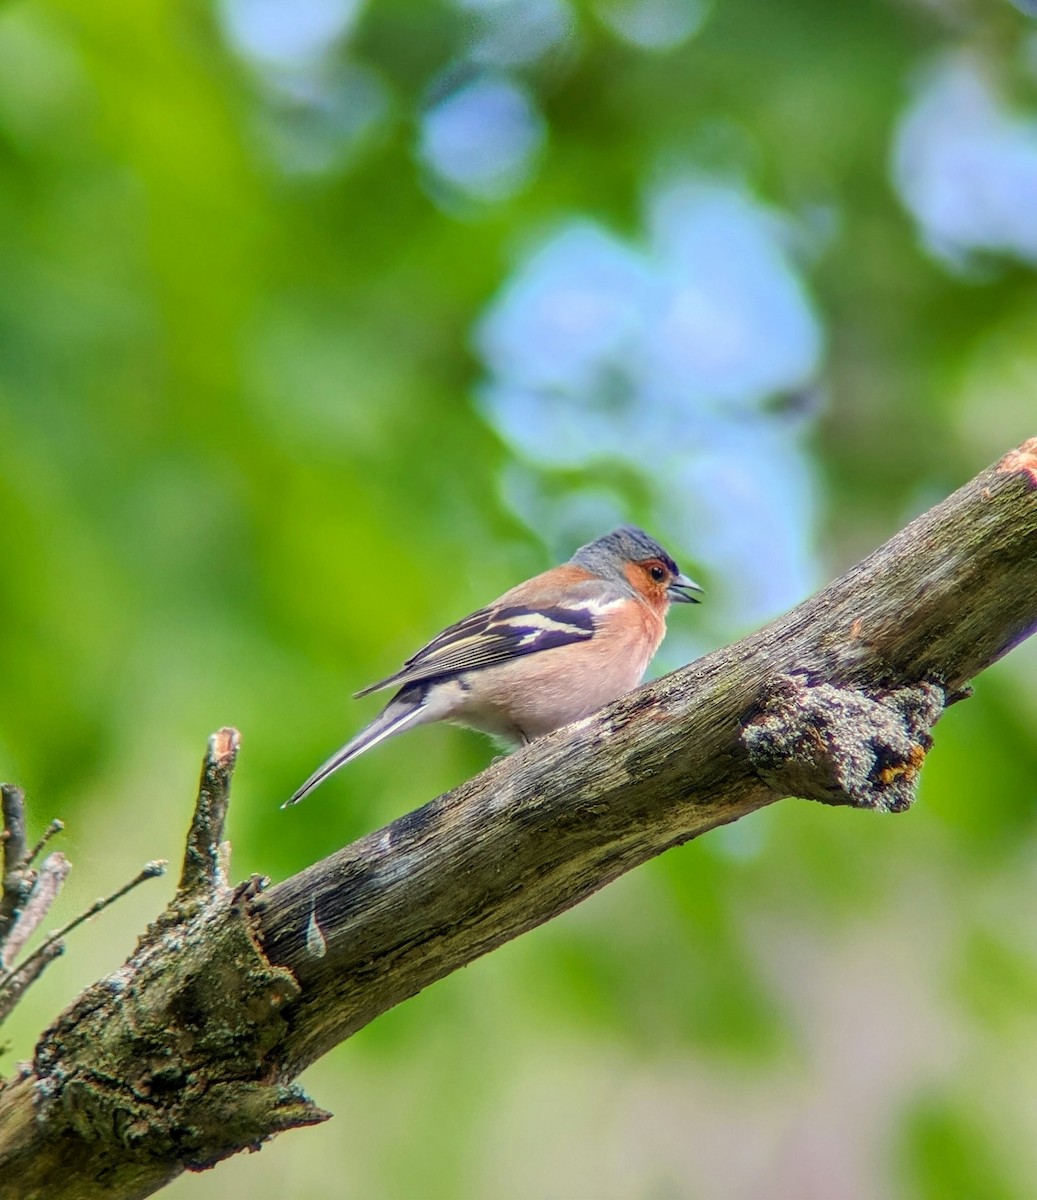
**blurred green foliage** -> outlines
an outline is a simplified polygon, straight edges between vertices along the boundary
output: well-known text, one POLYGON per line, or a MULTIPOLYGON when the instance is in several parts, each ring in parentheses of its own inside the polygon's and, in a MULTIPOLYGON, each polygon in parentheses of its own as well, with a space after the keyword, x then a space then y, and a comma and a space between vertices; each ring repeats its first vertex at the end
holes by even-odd
MULTIPOLYGON (((477 772, 494 751, 474 734, 422 729, 359 760, 295 811, 277 804, 376 708, 347 699, 449 622, 570 550, 606 509, 657 530, 692 574, 704 573, 714 605, 673 613, 669 666, 745 629, 724 603, 758 587, 731 549, 780 508, 804 566, 784 575, 783 603, 842 569, 1013 444, 1036 433, 1033 257, 1012 219, 1033 200, 1035 28, 1008 2, 768 4, 760 0, 410 4, 402 0, 203 3, 8 3, 0 16, 0 775, 26 787, 35 829, 60 814, 75 870, 54 918, 66 917, 158 855, 177 861, 205 736, 224 723, 244 733, 231 817, 235 872, 284 876, 477 772), (730 516, 733 498, 683 487, 679 456, 592 453, 614 410, 634 431, 656 419, 629 381, 595 413, 586 456, 552 461, 553 425, 536 442, 487 383, 501 384, 484 331, 504 329, 509 289, 563 222, 583 219, 642 249, 650 197, 671 177, 728 181, 785 225, 781 252, 825 345, 815 370, 727 413, 708 396, 679 392, 692 446, 724 429, 722 466, 793 428, 772 482, 719 537, 708 504, 730 516), (931 162, 905 134, 908 110, 940 70, 977 110, 975 137, 928 211, 908 200, 931 162), (476 117, 502 109, 497 133, 444 125, 469 79, 506 86, 477 93, 476 117), (1001 114, 987 123, 968 81, 985 80, 1001 114), (781 479, 807 489, 803 508, 785 499, 781 479)), ((979 680, 975 697, 942 720, 915 810, 897 821, 789 801, 668 855, 379 1020, 311 1070, 307 1084, 336 1120, 172 1186, 169 1195, 428 1197, 1024 1197, 1037 1193, 1033 1118, 1037 1069, 1037 656, 1027 643, 979 680)), ((12 1062, 80 988, 119 964, 171 885, 145 888, 78 934, 12 1022, 12 1062)), ((560 393, 535 411, 564 415, 573 398, 560 393)), ((507 326, 530 362, 544 347, 507 326)))

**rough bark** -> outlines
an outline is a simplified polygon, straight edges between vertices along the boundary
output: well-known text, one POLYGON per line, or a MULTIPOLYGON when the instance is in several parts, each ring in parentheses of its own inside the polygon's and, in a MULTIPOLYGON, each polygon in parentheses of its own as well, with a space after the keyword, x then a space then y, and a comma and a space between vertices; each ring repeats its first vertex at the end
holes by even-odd
POLYGON ((130 1197, 148 1195, 183 1169, 208 1166, 283 1129, 325 1118, 290 1082, 302 1068, 380 1013, 486 951, 553 916, 651 856, 789 794, 893 812, 909 807, 935 724, 946 705, 967 695, 968 680, 1037 628, 1037 437, 1013 451, 816 596, 757 633, 631 694, 580 723, 534 743, 457 789, 264 892, 259 879, 231 889, 220 841, 237 738, 222 730, 211 743, 178 895, 119 972, 89 989, 42 1037, 34 1060, 0 1095, 0 1196, 130 1197))

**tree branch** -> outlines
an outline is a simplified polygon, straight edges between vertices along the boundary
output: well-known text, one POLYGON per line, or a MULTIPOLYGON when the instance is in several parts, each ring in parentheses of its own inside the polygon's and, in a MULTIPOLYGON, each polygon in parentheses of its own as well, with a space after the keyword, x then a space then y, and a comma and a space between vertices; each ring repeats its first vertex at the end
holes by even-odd
POLYGON ((32 884, 27 868, 26 835, 23 793, 16 787, 7 784, 0 786, 0 799, 2 806, 3 877, 0 895, 0 947, 6 944, 18 913, 28 898, 32 884))
POLYGON ((909 807, 935 724, 946 705, 967 695, 967 681, 1037 628, 1037 444, 1035 437, 919 519, 831 586, 759 632, 627 696, 586 720, 534 743, 457 789, 265 892, 256 878, 232 891, 218 850, 232 761, 215 762, 235 738, 226 730, 212 740, 177 897, 122 969, 84 994, 42 1038, 32 1068, 0 1095, 0 1197, 42 1195, 57 1179, 68 1198, 147 1195, 185 1167, 202 1168, 279 1130, 324 1118, 289 1082, 307 1064, 385 1010, 472 959, 558 913, 655 854, 789 794, 893 812, 909 807))
POLYGON ((968 680, 1034 630, 1037 620, 1037 437, 922 516, 825 590, 757 633, 698 661, 490 767, 479 777, 271 889, 256 903, 268 957, 291 970, 303 988, 292 1014, 291 1070, 300 1069, 388 1008, 479 955, 573 905, 620 874, 668 848, 789 794, 897 812, 909 806, 933 725, 947 703, 962 696, 968 680), (322 932, 323 954, 312 953, 313 928, 322 932))

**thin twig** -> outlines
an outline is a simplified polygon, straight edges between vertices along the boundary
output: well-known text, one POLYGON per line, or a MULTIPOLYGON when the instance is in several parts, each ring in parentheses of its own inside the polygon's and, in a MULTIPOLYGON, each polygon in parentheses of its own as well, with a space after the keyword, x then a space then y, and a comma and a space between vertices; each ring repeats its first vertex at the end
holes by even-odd
POLYGON ((61 819, 55 818, 50 823, 37 843, 24 859, 22 865, 26 867, 30 866, 40 854, 49 840, 66 827, 61 819))
POLYGON ((23 971, 54 944, 63 938, 74 929, 126 894, 145 880, 163 875, 168 864, 167 860, 155 860, 146 864, 134 878, 106 897, 101 898, 63 927, 53 933, 14 971, 9 971, 0 977, 0 989, 6 987, 14 974, 23 971))

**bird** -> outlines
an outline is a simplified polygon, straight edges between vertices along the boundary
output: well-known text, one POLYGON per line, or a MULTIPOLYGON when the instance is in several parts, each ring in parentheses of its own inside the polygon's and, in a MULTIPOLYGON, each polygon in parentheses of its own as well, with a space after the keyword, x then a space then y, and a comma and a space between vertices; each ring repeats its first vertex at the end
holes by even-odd
POLYGON ((579 548, 568 561, 515 586, 493 602, 445 629, 408 659, 400 670, 354 694, 356 699, 391 687, 399 688, 376 718, 325 761, 281 807, 297 804, 339 768, 382 741, 423 724, 445 720, 489 734, 507 745, 518 746, 584 717, 638 685, 666 632, 665 621, 671 602, 697 603, 701 586, 681 572, 671 555, 645 531, 628 523, 579 548))

